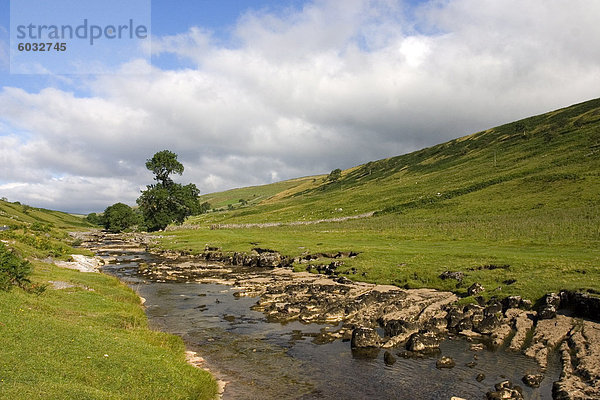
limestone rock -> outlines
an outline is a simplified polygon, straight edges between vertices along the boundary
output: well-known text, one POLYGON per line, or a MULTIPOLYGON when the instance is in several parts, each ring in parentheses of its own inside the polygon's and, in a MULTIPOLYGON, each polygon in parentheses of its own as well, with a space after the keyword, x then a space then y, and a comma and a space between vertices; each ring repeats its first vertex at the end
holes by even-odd
POLYGON ((452 358, 444 356, 442 358, 437 360, 436 363, 436 368, 441 369, 447 369, 454 368, 455 364, 455 362, 452 358))
POLYGON ((396 363, 396 357, 393 355, 388 351, 387 350, 384 354, 384 361, 386 365, 390 366, 396 363))
POLYGON ((460 282, 462 281, 464 277, 464 273, 460 271, 452 272, 454 271, 446 271, 439 275, 439 277, 443 280, 452 279, 456 280, 460 282))
POLYGON ((504 299, 503 300, 503 304, 504 310, 512 309, 514 308, 518 308, 521 304, 522 300, 521 296, 509 296, 504 299))
POLYGON ((561 348, 561 359, 563 367, 560 380, 553 383, 553 395, 554 399, 567 400, 600 398, 600 345, 600 324, 590 321, 583 320, 580 325, 575 328, 568 340, 562 343, 561 348))
POLYGON ((474 283, 467 289, 467 293, 471 296, 474 296, 484 291, 485 289, 482 285, 478 283, 474 283))
POLYGON ((481 351, 485 349, 485 347, 482 343, 478 343, 476 344, 471 344, 470 346, 470 350, 473 351, 481 351))
POLYGON ((544 379, 544 375, 540 374, 526 374, 522 379, 523 383, 524 383, 528 386, 534 388, 538 388, 543 380, 544 379))
POLYGON ((424 352, 435 351, 439 349, 439 338, 434 334, 430 332, 426 332, 424 333, 416 333, 412 335, 409 339, 406 347, 408 351, 419 352, 424 352))
POLYGON ((573 325, 573 319, 562 315, 559 315, 554 319, 539 320, 535 328, 534 335, 530 347, 526 349, 525 354, 536 359, 541 368, 544 369, 547 367, 547 358, 549 349, 555 348, 561 342, 565 339, 571 330, 573 325))
POLYGON ((538 311, 538 319, 551 319, 556 317, 556 313, 560 306, 561 300, 560 296, 555 293, 550 293, 543 297, 542 303, 538 311))
POLYGON ((352 334, 351 345, 352 348, 356 348, 379 347, 382 343, 382 339, 374 329, 366 327, 360 327, 353 330, 352 334))
POLYGON ((474 331, 484 334, 491 334, 494 330, 498 328, 502 322, 502 319, 498 315, 494 314, 495 315, 490 315, 485 317, 477 327, 474 331))
POLYGON ((495 385, 495 391, 491 391, 486 393, 487 399, 492 400, 509 399, 516 400, 520 400, 524 399, 521 388, 513 385, 510 381, 506 380, 495 385))
POLYGON ((520 351, 524 345, 528 333, 533 328, 534 322, 534 315, 533 313, 515 309, 508 309, 505 316, 511 320, 515 330, 515 334, 510 343, 508 349, 512 351, 520 351))

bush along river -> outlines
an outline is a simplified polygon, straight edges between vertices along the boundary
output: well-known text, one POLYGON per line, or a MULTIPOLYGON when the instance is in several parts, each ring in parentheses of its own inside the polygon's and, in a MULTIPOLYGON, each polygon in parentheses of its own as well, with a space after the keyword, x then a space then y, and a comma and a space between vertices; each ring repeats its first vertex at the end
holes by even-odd
MULTIPOLYGON (((593 315, 598 312, 596 299, 579 293, 548 294, 533 312, 530 303, 517 297, 457 307, 455 294, 426 289, 401 289, 396 287, 353 282, 342 276, 292 272, 278 253, 258 248, 251 254, 224 255, 217 249, 208 249, 201 255, 193 256, 164 252, 159 254, 147 252, 148 237, 143 235, 116 235, 94 232, 78 235, 83 245, 104 259, 103 271, 116 276, 136 290, 144 300, 150 324, 153 328, 181 336, 190 350, 197 352, 214 375, 227 383, 222 398, 227 399, 480 399, 484 398, 567 399, 600 398, 600 324, 571 316, 573 310, 593 315)), ((339 259, 352 254, 319 255, 339 259)), ((335 260, 328 265, 314 268, 335 269, 335 260)))

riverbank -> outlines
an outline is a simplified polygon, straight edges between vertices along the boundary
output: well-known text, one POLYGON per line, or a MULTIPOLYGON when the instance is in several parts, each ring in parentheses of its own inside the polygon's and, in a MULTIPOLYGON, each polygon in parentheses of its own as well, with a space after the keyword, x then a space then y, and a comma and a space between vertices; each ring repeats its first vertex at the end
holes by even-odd
MULTIPOLYGON (((90 251, 94 254, 100 254, 103 256, 87 257, 74 257, 74 262, 56 262, 59 266, 86 272, 97 272, 101 271, 104 265, 116 262, 116 258, 114 254, 120 255, 145 251, 151 240, 151 236, 141 233, 117 234, 111 234, 98 231, 92 232, 71 232, 71 236, 77 240, 81 247, 90 251)), ((205 360, 194 351, 186 349, 185 354, 185 359, 188 364, 212 376, 216 384, 216 398, 220 398, 224 391, 227 382, 219 379, 214 379, 217 374, 207 366, 205 360)), ((139 297, 142 307, 146 300, 136 292, 139 297)))
POLYGON ((2 340, 0 351, 0 397, 14 399, 82 398, 91 399, 213 399, 217 391, 216 383, 210 374, 186 364, 183 341, 178 337, 149 329, 147 320, 137 295, 129 288, 115 278, 102 274, 57 267, 52 258, 36 259, 28 249, 27 244, 8 239, 6 244, 17 247, 32 262, 34 269, 31 279, 37 285, 46 286, 46 290, 37 295, 15 288, 8 292, 0 292, 0 333, 2 340))
MULTIPOLYGON (((344 276, 293 272, 288 268, 275 268, 273 264, 284 257, 265 251, 252 255, 222 256, 217 249, 209 249, 198 255, 180 254, 169 251, 160 253, 170 262, 140 266, 139 273, 154 281, 173 282, 207 282, 233 285, 238 297, 249 296, 259 298, 253 308, 264 313, 270 321, 289 323, 294 321, 338 324, 338 328, 322 330, 317 339, 324 343, 339 339, 350 341, 355 352, 368 354, 374 350, 385 349, 387 360, 394 360, 398 357, 418 357, 424 353, 439 350, 441 342, 449 337, 458 336, 473 342, 474 352, 484 347, 522 353, 537 361, 538 371, 524 371, 520 385, 538 386, 544 381, 549 359, 558 348, 561 354, 561 376, 553 384, 553 397, 560 399, 591 398, 600 396, 598 384, 600 358, 598 334, 600 330, 598 323, 565 315, 577 310, 571 306, 586 304, 593 314, 594 299, 568 292, 546 296, 534 310, 530 301, 514 296, 503 299, 479 300, 479 304, 460 305, 454 293, 426 289, 403 289, 393 286, 353 282, 344 276), (248 273, 247 269, 242 273, 233 266, 236 260, 247 267, 256 267, 255 273, 248 273), (218 263, 227 260, 229 264, 218 263)), ((518 398, 518 390, 506 383, 489 391, 489 396, 511 394, 518 398)), ((148 237, 142 237, 142 243, 148 245, 148 237)), ((453 364, 442 357, 440 363, 453 364)), ((478 369, 475 361, 471 368, 478 369)))

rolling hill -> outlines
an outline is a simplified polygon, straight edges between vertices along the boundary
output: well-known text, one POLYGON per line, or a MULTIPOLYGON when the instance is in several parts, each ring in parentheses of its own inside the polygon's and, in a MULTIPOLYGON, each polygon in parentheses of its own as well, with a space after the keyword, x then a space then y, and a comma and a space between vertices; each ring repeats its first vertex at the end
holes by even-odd
MULTIPOLYGON (((488 292, 486 296, 516 294, 537 298, 549 291, 570 288, 600 290, 600 106, 600 98, 489 129, 404 155, 376 161, 345 170, 338 181, 328 182, 323 175, 205 195, 200 200, 213 203, 214 211, 190 219, 181 227, 165 234, 161 246, 196 253, 203 251, 206 245, 221 247, 225 252, 250 251, 256 246, 278 250, 289 257, 340 251, 357 251, 360 256, 344 262, 339 272, 353 271, 349 278, 409 287, 433 287, 465 294, 467 285, 479 280, 498 292, 488 292), (466 280, 458 285, 438 277, 446 270, 465 271, 466 280), (362 214, 374 211, 372 217, 335 222, 331 219, 362 214), (327 220, 320 224, 297 225, 303 221, 327 220), (487 270, 489 265, 510 267, 487 270), (280 223, 262 226, 258 223, 280 223)), ((305 265, 296 264, 296 269, 305 269, 305 265)))
POLYGON ((191 219, 190 223, 241 222, 267 222, 305 220, 360 214, 371 211, 386 213, 412 213, 422 210, 437 214, 512 214, 517 212, 528 213, 532 210, 551 210, 593 207, 600 201, 600 98, 591 101, 487 130, 408 154, 372 162, 343 171, 341 180, 334 182, 324 182, 325 175, 297 179, 266 185, 232 190, 201 196, 202 201, 207 201, 217 208, 232 204, 236 209, 230 212, 214 213, 191 219), (243 207, 240 199, 249 203, 243 207))

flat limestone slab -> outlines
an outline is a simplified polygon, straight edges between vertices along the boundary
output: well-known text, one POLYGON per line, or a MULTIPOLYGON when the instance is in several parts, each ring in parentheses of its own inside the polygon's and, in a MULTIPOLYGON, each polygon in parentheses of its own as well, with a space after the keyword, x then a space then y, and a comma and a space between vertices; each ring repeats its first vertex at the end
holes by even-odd
POLYGON ((70 257, 75 261, 55 261, 54 264, 60 267, 65 268, 77 270, 81 272, 91 273, 95 273, 99 272, 99 268, 104 264, 103 260, 97 257, 93 257, 75 254, 70 257))

